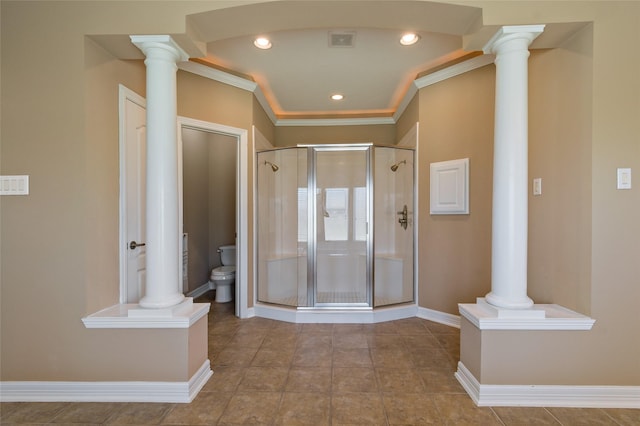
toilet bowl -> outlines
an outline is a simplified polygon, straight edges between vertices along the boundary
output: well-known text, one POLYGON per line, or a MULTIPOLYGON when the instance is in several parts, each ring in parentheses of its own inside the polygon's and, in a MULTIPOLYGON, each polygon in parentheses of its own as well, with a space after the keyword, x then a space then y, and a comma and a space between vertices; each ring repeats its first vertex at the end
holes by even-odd
POLYGON ((235 251, 235 246, 230 245, 219 247, 218 252, 220 255, 222 265, 211 270, 210 280, 215 284, 216 293, 215 300, 218 303, 226 303, 233 300, 233 292, 235 281, 235 272, 236 268, 235 263, 236 258, 235 251))
POLYGON ((212 270, 210 278, 215 285, 216 292, 215 301, 218 303, 223 303, 230 302, 233 298, 232 291, 232 287, 235 282, 235 266, 220 266, 212 270))

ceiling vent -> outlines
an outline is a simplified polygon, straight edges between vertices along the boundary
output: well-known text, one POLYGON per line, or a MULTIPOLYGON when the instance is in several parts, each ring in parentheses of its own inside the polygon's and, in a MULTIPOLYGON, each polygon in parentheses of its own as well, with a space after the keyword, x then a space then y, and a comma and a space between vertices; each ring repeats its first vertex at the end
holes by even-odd
POLYGON ((356 32, 354 31, 341 31, 339 32, 329 32, 329 47, 354 47, 356 32))

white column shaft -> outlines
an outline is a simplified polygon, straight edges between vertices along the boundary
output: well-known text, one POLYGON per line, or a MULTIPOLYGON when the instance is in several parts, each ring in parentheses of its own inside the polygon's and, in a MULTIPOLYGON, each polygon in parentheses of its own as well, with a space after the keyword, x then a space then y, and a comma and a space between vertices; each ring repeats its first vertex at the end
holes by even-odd
POLYGON ((163 308, 176 305, 185 299, 180 287, 179 217, 178 182, 177 124, 176 62, 182 58, 182 51, 168 38, 159 41, 151 36, 147 41, 143 35, 133 41, 146 55, 147 100, 146 189, 146 291, 139 303, 143 308, 163 308))
POLYGON ((489 50, 496 55, 496 79, 493 188, 492 232, 492 276, 491 291, 486 297, 487 302, 498 307, 514 309, 530 308, 534 303, 527 295, 528 193, 528 53, 528 45, 543 30, 531 31, 531 27, 526 27, 526 31, 518 31, 516 27, 508 27, 508 31, 504 29, 490 43, 489 50))

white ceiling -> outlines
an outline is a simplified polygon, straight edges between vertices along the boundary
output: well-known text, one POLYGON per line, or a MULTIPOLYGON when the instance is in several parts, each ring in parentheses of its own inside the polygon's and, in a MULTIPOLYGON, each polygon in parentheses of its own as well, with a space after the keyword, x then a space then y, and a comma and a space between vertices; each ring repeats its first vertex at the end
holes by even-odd
POLYGON ((220 66, 250 76, 260 87, 276 115, 354 113, 392 115, 411 83, 419 73, 447 60, 454 54, 462 53, 462 41, 460 36, 422 32, 420 41, 412 46, 402 46, 399 41, 404 31, 372 28, 318 29, 281 31, 267 34, 273 45, 270 50, 260 50, 253 45, 254 36, 237 37, 207 44, 207 60, 220 66), (353 47, 331 47, 328 40, 331 32, 354 33, 353 47), (331 101, 330 96, 335 93, 341 93, 346 97, 341 101, 331 101))
POLYGON ((189 21, 206 44, 206 61, 216 66, 247 76, 257 83, 276 116, 280 118, 338 116, 367 116, 388 117, 392 116, 418 74, 465 54, 462 36, 477 22, 480 12, 477 8, 418 1, 279 1, 213 11, 190 16, 189 21), (329 47, 329 32, 351 32, 355 34, 353 47, 329 47), (402 46, 398 40, 407 31, 417 32, 422 39, 414 46, 402 46), (268 50, 259 50, 252 44, 256 36, 267 36, 274 46, 268 50), (340 102, 330 101, 330 94, 340 92, 346 97, 340 102))

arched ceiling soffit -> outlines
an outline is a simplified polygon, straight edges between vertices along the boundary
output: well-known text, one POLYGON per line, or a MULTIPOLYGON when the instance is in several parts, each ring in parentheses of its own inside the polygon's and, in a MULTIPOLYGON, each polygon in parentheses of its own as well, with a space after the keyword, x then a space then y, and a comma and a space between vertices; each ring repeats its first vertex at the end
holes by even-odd
POLYGON ((213 66, 255 81, 261 89, 274 113, 280 118, 332 116, 340 115, 389 117, 393 115, 413 81, 420 73, 458 59, 470 53, 463 49, 463 37, 481 24, 481 10, 473 7, 418 1, 274 1, 194 14, 186 18, 191 33, 206 44, 207 53, 204 62, 213 66), (329 44, 330 33, 352 33, 355 41, 351 47, 336 47, 329 44), (422 37, 419 43, 410 47, 400 46, 399 38, 406 31, 414 31, 422 37), (271 38, 274 48, 261 52, 253 46, 253 39, 260 34, 271 38), (346 98, 340 102, 330 101, 330 94, 343 93, 346 98))

